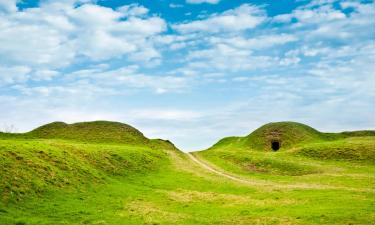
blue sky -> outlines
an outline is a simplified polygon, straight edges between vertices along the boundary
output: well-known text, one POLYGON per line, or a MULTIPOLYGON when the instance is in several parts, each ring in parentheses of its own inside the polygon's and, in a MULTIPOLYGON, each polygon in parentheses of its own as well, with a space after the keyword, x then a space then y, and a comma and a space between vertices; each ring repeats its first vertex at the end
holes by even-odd
POLYGON ((266 122, 291 120, 305 123, 323 131, 337 131, 375 128, 375 63, 375 3, 371 1, 297 0, 259 1, 207 0, 185 0, 173 1, 161 0, 125 1, 116 0, 94 1, 89 0, 37 1, 0 0, 0 127, 13 125, 20 131, 27 131, 43 124, 54 121, 74 122, 96 120, 113 120, 128 123, 138 128, 148 137, 169 139, 185 150, 205 149, 224 136, 245 135, 266 122))

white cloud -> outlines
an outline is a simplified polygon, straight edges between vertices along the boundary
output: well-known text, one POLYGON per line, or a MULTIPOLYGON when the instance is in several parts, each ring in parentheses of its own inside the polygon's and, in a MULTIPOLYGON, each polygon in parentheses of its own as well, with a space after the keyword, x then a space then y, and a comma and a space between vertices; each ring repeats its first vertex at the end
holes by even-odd
POLYGON ((43 70, 39 70, 34 72, 32 76, 33 80, 40 81, 49 81, 58 76, 59 74, 60 76, 60 72, 54 70, 44 69, 43 70))
POLYGON ((270 18, 262 8, 246 4, 234 9, 178 24, 170 24, 155 14, 150 14, 147 8, 134 4, 114 9, 96 5, 91 1, 64 0, 60 1, 42 0, 39 8, 17 10, 13 1, 5 1, 8 9, 4 9, 4 2, 0 1, 0 106, 7 109, 0 112, 0 123, 14 124, 22 131, 55 120, 71 122, 102 119, 122 121, 134 125, 150 137, 170 139, 179 146, 189 150, 208 147, 223 136, 244 135, 266 122, 285 120, 296 120, 326 131, 373 128, 375 109, 373 102, 375 98, 374 79, 375 44, 374 40, 375 4, 355 1, 344 1, 318 0, 297 8, 291 13, 270 18), (176 32, 166 35, 169 24, 176 32))
POLYGON ((117 9, 117 11, 121 12, 124 15, 128 17, 131 16, 142 16, 148 14, 149 10, 143 6, 141 6, 136 4, 133 4, 129 5, 123 6, 117 9))
POLYGON ((98 87, 110 89, 118 93, 131 89, 151 89, 155 93, 160 94, 172 92, 180 92, 185 91, 188 87, 189 79, 185 77, 179 77, 168 75, 161 76, 155 75, 149 75, 138 72, 138 67, 125 67, 117 69, 109 70, 94 69, 77 71, 67 75, 66 76, 72 79, 79 80, 84 80, 88 81, 98 87), (125 87, 129 87, 123 90, 121 90, 125 87))
POLYGON ((152 36, 159 34, 167 28, 164 20, 156 16, 147 16, 148 10, 141 6, 136 5, 124 6, 117 10, 92 4, 83 4, 73 8, 74 1, 57 2, 49 1, 41 3, 41 8, 31 8, 20 11, 14 11, 3 15, 0 19, 0 63, 8 65, 25 65, 36 68, 43 68, 54 69, 66 67, 74 63, 78 57, 84 56, 89 60, 99 61, 133 54, 148 55, 142 61, 150 60, 155 57, 162 57, 153 46, 152 36), (147 46, 146 50, 142 46, 147 46))
POLYGON ((92 4, 85 4, 81 6, 75 9, 76 10, 69 11, 70 16, 76 23, 77 24, 84 27, 85 29, 105 27, 106 26, 112 26, 114 22, 115 22, 122 17, 122 13, 114 10, 110 8, 100 6, 92 4))
POLYGON ((321 23, 322 21, 326 22, 335 20, 339 20, 344 19, 346 18, 345 14, 338 10, 337 10, 330 6, 324 6, 316 9, 306 9, 298 10, 294 11, 293 16, 301 23, 321 23))
POLYGON ((11 85, 17 83, 22 83, 28 80, 31 69, 27 67, 23 66, 7 67, 1 67, 0 65, 0 86, 11 85))
POLYGON ((188 62, 188 66, 192 68, 199 69, 217 70, 219 71, 224 70, 233 72, 244 71, 251 71, 257 69, 269 67, 271 65, 275 64, 274 59, 268 56, 257 56, 252 54, 252 51, 245 49, 241 49, 230 46, 226 44, 218 44, 213 47, 209 49, 192 51, 188 54, 187 58, 188 62))
MULTIPOLYGON (((144 52, 156 52, 151 43, 147 42, 147 38, 162 32, 166 29, 166 22, 159 17, 143 18, 134 17, 147 13, 143 7, 136 6, 126 7, 125 10, 123 6, 119 12, 114 10, 98 6, 91 5, 89 6, 81 7, 74 12, 74 16, 77 20, 79 24, 83 24, 84 30, 78 32, 77 43, 83 54, 95 60, 103 60, 131 53, 144 52), (120 21, 118 20, 124 16, 128 16, 132 16, 125 21, 120 21), (147 45, 147 50, 142 47, 147 45)), ((159 57, 159 53, 153 53, 151 58, 149 53, 148 56, 142 60, 145 61, 154 57, 159 57)), ((142 54, 146 53, 138 53, 142 54)))
POLYGON ((203 3, 216 4, 220 2, 220 0, 186 0, 187 3, 194 4, 201 4, 203 3))
POLYGON ((151 67, 161 64, 160 63, 161 54, 156 50, 156 49, 151 46, 147 46, 147 43, 145 43, 145 45, 141 51, 139 51, 132 53, 129 57, 130 60, 134 62, 146 62, 148 63, 144 66, 151 67))
POLYGON ((146 109, 142 109, 132 110, 129 112, 132 117, 133 120, 153 120, 178 121, 183 122, 195 120, 203 116, 201 113, 194 111, 185 110, 171 109, 162 109, 152 108, 148 108, 146 109))
POLYGON ((2 27, 0 31, 0 62, 4 64, 17 65, 42 66, 48 66, 54 68, 65 66, 71 63, 75 55, 73 44, 68 41, 67 37, 63 36, 57 31, 52 29, 48 29, 48 27, 30 24, 24 24, 13 21, 2 27))
POLYGON ((294 42, 298 40, 296 36, 288 34, 278 34, 276 35, 272 34, 268 34, 270 35, 265 35, 259 36, 252 38, 247 39, 243 37, 239 36, 226 38, 218 37, 214 37, 210 38, 210 43, 215 44, 226 44, 234 47, 240 49, 245 49, 254 50, 267 48, 272 47, 278 45, 282 45, 290 42, 294 42))
POLYGON ((216 14, 212 15, 206 19, 194 21, 186 23, 176 24, 172 26, 175 30, 181 33, 204 32, 216 33, 217 32, 222 32, 241 31, 254 28, 265 20, 264 11, 257 7, 248 4, 244 4, 239 7, 235 9, 226 11, 221 14, 216 14))
POLYGON ((314 24, 318 23, 344 19, 347 18, 345 14, 339 10, 333 8, 333 6, 325 4, 321 5, 322 4, 312 4, 314 5, 309 5, 298 8, 289 14, 284 14, 278 15, 274 17, 274 21, 281 22, 289 22, 293 19, 297 19, 297 26, 300 26, 308 24, 314 24))
POLYGON ((363 3, 351 1, 343 1, 339 3, 342 8, 333 5, 332 1, 313 1, 311 4, 305 5, 298 8, 289 14, 278 15, 273 18, 273 21, 285 23, 297 33, 301 33, 307 40, 316 39, 314 40, 325 38, 335 40, 339 39, 342 40, 352 41, 371 37, 375 29, 373 25, 375 22, 375 3, 363 3), (352 11, 345 14, 342 9, 352 8, 352 11), (296 22, 290 24, 292 18, 296 22), (364 29, 368 32, 363 32, 364 29))
POLYGON ((2 9, 3 10, 6 12, 12 12, 17 11, 17 8, 16 3, 19 1, 17 0, 0 0, 0 13, 2 9))
POLYGON ((241 36, 229 37, 210 37, 207 42, 210 44, 207 49, 203 49, 190 51, 186 58, 189 67, 202 69, 219 70, 224 70, 233 72, 244 71, 248 71, 280 65, 285 66, 298 63, 299 59, 296 57, 291 57, 280 59, 264 54, 256 54, 255 51, 259 51, 279 45, 281 45, 296 41, 299 39, 293 35, 283 34, 277 35, 264 35, 247 39, 241 36))
POLYGON ((181 4, 176 4, 172 3, 168 5, 170 6, 168 7, 173 8, 182 8, 185 6, 181 4))

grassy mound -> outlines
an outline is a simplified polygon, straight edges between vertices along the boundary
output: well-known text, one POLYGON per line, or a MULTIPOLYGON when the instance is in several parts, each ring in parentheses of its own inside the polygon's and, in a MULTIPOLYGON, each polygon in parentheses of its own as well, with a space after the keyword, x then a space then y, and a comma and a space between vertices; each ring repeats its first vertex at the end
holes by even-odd
POLYGON ((87 142, 106 143, 110 142, 115 143, 143 144, 148 142, 148 139, 139 131, 133 127, 129 126, 129 125, 117 122, 101 121, 96 121, 92 122, 85 122, 72 124, 68 124, 61 122, 56 122, 45 125, 38 128, 30 132, 25 134, 25 136, 36 138, 57 139, 61 139, 82 141, 87 142))
POLYGON ((107 182, 110 177, 115 177, 119 176, 124 177, 138 173, 145 173, 149 171, 156 170, 165 163, 167 162, 167 154, 160 149, 158 151, 153 148, 146 146, 136 146, 97 144, 89 144, 71 143, 63 141, 49 140, 0 140, 0 189, 1 197, 4 202, 21 200, 25 195, 36 194, 40 194, 50 189, 63 188, 81 188, 87 185, 93 185, 107 182))
POLYGON ((259 128, 246 137, 245 138, 244 143, 251 148, 257 150, 271 150, 271 145, 273 141, 279 142, 281 148, 289 148, 298 145, 298 144, 312 142, 322 140, 326 138, 326 136, 314 129, 306 125, 300 123, 292 122, 277 122, 267 124, 259 128))
POLYGON ((25 134, 16 134, 0 133, 0 185, 1 201, 6 202, 18 201, 27 195, 37 195, 49 190, 64 188, 80 188, 87 186, 104 183, 116 176, 125 177, 135 174, 145 173, 159 169, 168 162, 167 151, 179 151, 172 143, 160 139, 154 140, 147 139, 141 132, 128 125, 114 122, 97 121, 72 124, 73 125, 57 122, 45 125, 25 134))
POLYGON ((257 129, 245 137, 230 137, 224 138, 210 148, 211 149, 225 149, 229 150, 235 148, 264 151, 272 151, 272 142, 278 142, 280 146, 280 150, 288 149, 305 145, 309 143, 313 143, 331 141, 339 140, 352 137, 375 137, 375 131, 356 131, 337 133, 323 133, 309 126, 295 122, 276 122, 274 123, 269 123, 257 129))
POLYGON ((292 122, 278 122, 264 125, 245 137, 230 137, 222 139, 212 147, 204 151, 198 152, 197 155, 219 167, 232 172, 242 174, 252 174, 256 173, 260 174, 281 175, 294 176, 318 173, 323 172, 317 167, 308 162, 308 159, 319 160, 330 160, 351 161, 373 163, 375 158, 375 131, 359 131, 336 133, 323 133, 303 124, 292 122), (272 142, 278 142, 280 148, 275 152, 272 146, 272 142))
MULTIPOLYGON (((220 148, 244 148, 253 150, 268 151, 272 151, 272 146, 271 146, 273 142, 278 142, 280 149, 286 149, 300 144, 323 140, 324 140, 330 137, 306 125, 300 123, 292 122, 277 122, 273 123, 269 123, 257 129, 245 137, 231 137, 225 138, 221 140, 216 144, 211 149, 220 148)), ((331 138, 335 138, 332 135, 331 138)))

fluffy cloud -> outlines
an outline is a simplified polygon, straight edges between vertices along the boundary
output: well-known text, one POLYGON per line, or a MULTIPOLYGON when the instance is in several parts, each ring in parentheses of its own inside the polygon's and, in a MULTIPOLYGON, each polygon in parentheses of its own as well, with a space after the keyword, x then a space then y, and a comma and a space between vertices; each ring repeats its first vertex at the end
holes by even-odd
POLYGON ((240 36, 225 38, 218 37, 214 37, 210 38, 210 43, 215 45, 218 44, 226 44, 234 47, 239 49, 245 49, 254 50, 267 48, 279 45, 282 45, 290 42, 294 42, 298 40, 298 37, 288 34, 271 34, 267 35, 264 35, 253 38, 246 39, 246 38, 240 36))
POLYGON ((273 21, 278 22, 285 23, 297 32, 301 32, 307 39, 317 39, 325 38, 335 40, 339 39, 351 41, 353 39, 357 39, 369 38, 375 30, 373 25, 375 22, 375 2, 363 4, 358 2, 348 1, 344 1, 340 2, 340 5, 334 4, 330 1, 314 1, 307 5, 299 7, 289 14, 278 15, 273 18, 273 21), (289 23, 293 20, 296 20, 291 24, 289 23), (361 32, 365 30, 368 32, 361 32), (345 10, 348 13, 344 13, 345 10))
POLYGON ((0 13, 1 11, 2 10, 8 12, 18 11, 17 10, 17 8, 16 3, 19 1, 15 0, 0 0, 0 13))
POLYGON ((375 99, 374 78, 375 44, 374 40, 375 6, 373 2, 318 0, 301 5, 288 14, 271 17, 266 12, 267 7, 246 4, 226 11, 205 16, 183 22, 166 21, 142 6, 135 4, 114 8, 103 7, 89 0, 80 1, 72 0, 55 1, 43 0, 37 8, 18 10, 14 1, 0 1, 0 106, 7 109, 0 112, 0 123, 13 123, 22 131, 53 120, 75 121, 104 119, 128 122, 141 129, 147 136, 169 138, 180 147, 195 149, 207 147, 223 136, 244 135, 267 121, 293 120, 306 123, 325 131, 374 128, 375 124, 373 99, 375 99))
POLYGON ((186 0, 187 3, 194 4, 201 4, 203 3, 216 4, 220 2, 220 0, 186 0))
POLYGON ((282 59, 278 59, 277 57, 255 53, 258 51, 264 50, 264 49, 297 41, 299 39, 293 35, 283 34, 279 35, 266 35, 248 39, 241 37, 212 37, 208 39, 209 47, 205 49, 190 51, 186 58, 189 64, 188 66, 194 68, 214 70, 224 70, 233 72, 244 71, 252 71, 258 69, 282 65, 288 65, 298 63, 297 57, 282 59))
POLYGON ((33 80, 40 81, 49 81, 56 77, 60 75, 60 72, 54 70, 44 69, 43 70, 39 70, 35 71, 33 75, 32 74, 33 80))
POLYGON ((1 67, 0 65, 0 87, 2 86, 16 84, 14 83, 24 82, 28 80, 29 73, 31 72, 31 69, 27 67, 23 66, 7 67, 1 67))
POLYGON ((168 7, 173 8, 182 8, 185 6, 181 4, 176 4, 172 3, 168 5, 170 6, 168 7))
POLYGON ((185 110, 169 109, 147 108, 148 109, 143 109, 131 110, 130 113, 135 120, 147 120, 168 121, 176 121, 180 122, 193 121, 193 120, 201 118, 203 115, 198 112, 194 111, 185 110))
POLYGON ((164 20, 158 17, 142 18, 137 17, 148 12, 144 7, 138 7, 134 6, 122 8, 118 11, 94 5, 85 5, 75 10, 71 15, 83 29, 78 31, 76 40, 80 53, 94 60, 104 60, 128 54, 134 58, 134 55, 145 55, 139 60, 146 61, 151 59, 160 57, 160 55, 154 47, 152 43, 148 42, 148 38, 160 33, 166 29, 166 24, 164 20), (129 19, 123 21, 119 20, 125 16, 129 19))
POLYGON ((68 41, 66 37, 62 36, 56 31, 43 28, 36 25, 24 25, 14 26, 13 24, 6 27, 3 27, 0 32, 0 42, 2 43, 0 46, 0 62, 4 64, 39 66, 49 66, 53 68, 56 68, 68 65, 71 63, 75 55, 73 44, 65 41, 68 41))
POLYGON ((117 9, 119 11, 124 15, 128 17, 131 16, 141 16, 146 15, 149 11, 148 9, 142 6, 140 6, 136 4, 133 4, 129 5, 123 6, 117 9))
POLYGON ((243 50, 224 44, 218 44, 212 48, 204 50, 191 51, 187 57, 189 63, 189 67, 197 69, 206 69, 210 71, 215 70, 223 70, 232 72, 245 71, 251 71, 257 69, 268 67, 274 63, 272 58, 268 56, 259 56, 253 55, 251 51, 244 49, 243 50))
POLYGON ((301 26, 307 24, 314 24, 318 23, 331 21, 338 20, 346 18, 345 14, 339 10, 335 9, 330 5, 323 5, 325 6, 311 8, 309 7, 303 7, 294 11, 292 14, 280 15, 275 17, 275 20, 283 21, 284 22, 288 22, 293 19, 297 19, 297 26, 301 26))
POLYGON ((186 23, 179 24, 173 25, 173 28, 182 33, 203 32, 208 32, 213 33, 220 32, 241 31, 253 28, 260 24, 265 20, 264 11, 254 6, 248 4, 244 4, 239 7, 235 9, 227 11, 221 14, 216 14, 209 17, 203 20, 199 20, 186 23))
POLYGON ((0 63, 11 65, 26 65, 36 68, 62 68, 73 64, 78 57, 85 57, 89 60, 98 61, 135 54, 148 55, 142 60, 146 61, 160 56, 150 40, 151 37, 162 32, 167 28, 164 20, 155 16, 146 16, 148 10, 142 6, 132 5, 122 7, 116 10, 92 4, 81 3, 77 8, 72 5, 78 1, 55 2, 48 1, 41 3, 41 7, 26 9, 22 11, 13 11, 2 15, 0 19, 0 63), (143 46, 148 46, 144 50, 143 46))
POLYGON ((95 68, 75 71, 71 73, 64 74, 64 80, 58 83, 49 83, 41 85, 36 84, 31 86, 24 83, 30 77, 36 81, 48 81, 60 74, 57 71, 43 70, 32 72, 28 68, 18 67, 5 69, 0 67, 0 74, 4 75, 0 81, 0 85, 18 84, 9 87, 24 95, 31 96, 35 98, 44 97, 54 98, 58 97, 65 98, 77 98, 74 96, 79 96, 79 98, 90 97, 113 96, 142 91, 150 91, 155 94, 176 93, 180 93, 184 91, 188 88, 191 79, 187 77, 180 77, 169 75, 150 75, 139 72, 137 66, 124 67, 116 69, 109 69, 104 66, 95 68))
POLYGON ((187 69, 200 70, 206 70, 206 72, 225 71, 233 72, 250 71, 276 66, 286 66, 296 64, 301 60, 296 57, 284 57, 274 53, 272 55, 264 49, 287 44, 300 40, 297 36, 286 33, 277 34, 273 31, 264 32, 257 35, 249 35, 250 31, 249 29, 254 28, 261 23, 269 20, 266 14, 261 8, 247 4, 243 4, 237 8, 226 11, 220 14, 214 14, 203 20, 194 21, 173 26, 185 39, 172 41, 171 48, 178 49, 194 46, 193 50, 188 50, 188 54, 186 57, 187 69))
POLYGON ((188 83, 188 79, 183 77, 167 76, 152 76, 141 73, 139 73, 137 67, 126 67, 113 70, 108 70, 106 71, 98 70, 78 71, 68 76, 82 78, 91 80, 94 83, 102 87, 119 87, 126 86, 130 88, 141 89, 152 89, 155 93, 162 94, 168 92, 177 92, 181 91, 186 88, 188 83))

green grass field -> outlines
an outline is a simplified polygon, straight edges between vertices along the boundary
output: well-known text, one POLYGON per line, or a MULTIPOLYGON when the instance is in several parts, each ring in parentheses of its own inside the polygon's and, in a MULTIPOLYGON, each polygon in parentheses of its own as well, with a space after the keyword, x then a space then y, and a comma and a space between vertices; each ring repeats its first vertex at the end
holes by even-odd
POLYGON ((373 131, 350 132, 335 134, 321 133, 305 125, 288 122, 267 124, 245 137, 232 137, 223 139, 208 150, 192 153, 196 158, 214 170, 239 180, 229 179, 202 166, 177 149, 168 141, 147 139, 133 127, 118 123, 100 121, 74 124, 53 123, 24 134, 10 134, 0 133, 0 224, 190 224, 375 224, 375 135, 373 131), (281 148, 274 152, 271 144, 278 141, 281 148))

